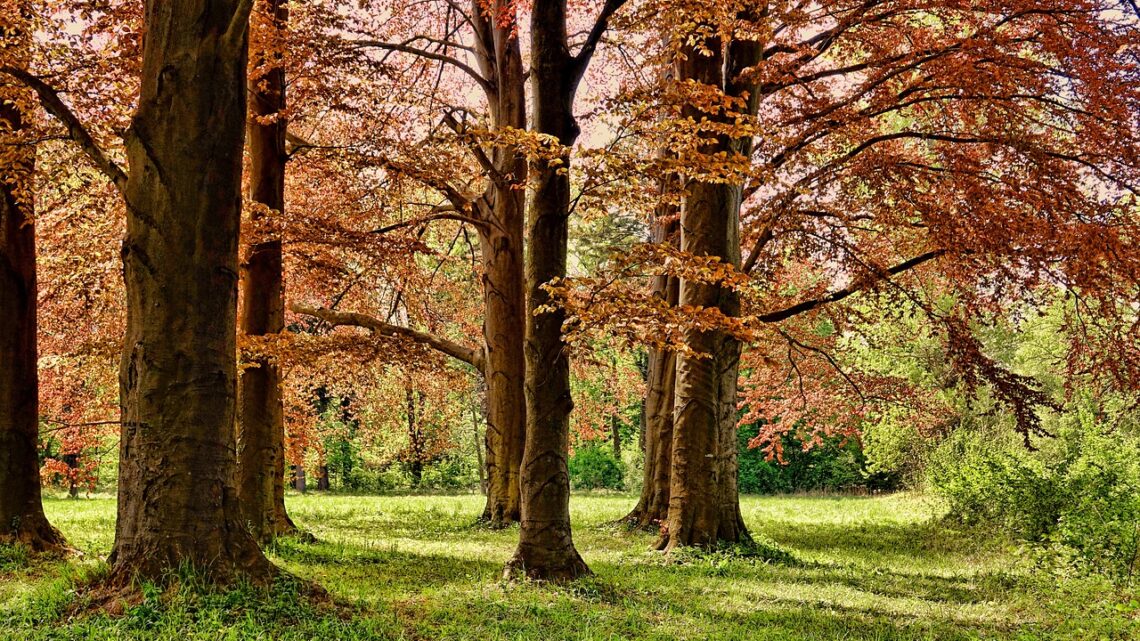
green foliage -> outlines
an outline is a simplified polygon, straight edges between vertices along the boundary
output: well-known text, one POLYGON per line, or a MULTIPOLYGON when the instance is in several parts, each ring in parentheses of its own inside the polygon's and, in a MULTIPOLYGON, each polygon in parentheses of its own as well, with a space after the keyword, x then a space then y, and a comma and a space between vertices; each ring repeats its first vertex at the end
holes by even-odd
POLYGON ((624 489, 623 485, 624 473, 622 461, 615 458, 611 450, 599 444, 588 444, 577 448, 568 461, 568 465, 571 485, 575 489, 602 489, 619 490, 624 489))
POLYGON ((1140 438, 1118 425, 1108 426, 1097 420, 1086 404, 1073 408, 1054 422, 1060 428, 1056 441, 1043 443, 1040 451, 1029 452, 1008 438, 1004 443, 983 432, 961 432, 953 436, 935 453, 928 472, 931 486, 950 501, 951 514, 962 522, 996 524, 1030 547, 1043 565, 1060 574, 1103 574, 1118 584, 1132 584, 1135 580, 1140 551, 1140 438))
POLYGON ((424 467, 419 487, 423 489, 446 491, 467 490, 477 488, 479 481, 479 476, 476 462, 459 456, 447 456, 424 467))
POLYGON ((855 489, 892 490, 898 488, 898 474, 873 470, 868 464, 859 441, 837 437, 825 439, 823 443, 805 451, 801 442, 792 435, 783 437, 784 462, 770 461, 762 450, 748 447, 748 442, 758 434, 759 425, 744 425, 738 431, 739 488, 742 493, 759 494, 773 494, 803 491, 847 491, 855 489))

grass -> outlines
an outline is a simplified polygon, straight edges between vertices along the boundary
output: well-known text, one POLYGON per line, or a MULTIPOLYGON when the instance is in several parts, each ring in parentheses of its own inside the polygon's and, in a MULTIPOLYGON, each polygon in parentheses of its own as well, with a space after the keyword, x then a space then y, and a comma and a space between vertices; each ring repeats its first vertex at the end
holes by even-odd
POLYGON ((943 526, 936 504, 918 496, 846 497, 744 497, 742 506, 747 523, 769 550, 789 552, 793 558, 772 564, 762 557, 721 553, 691 553, 670 561, 648 549, 654 536, 606 526, 629 510, 633 499, 617 496, 576 496, 572 502, 576 543, 597 576, 565 587, 503 582, 501 572, 517 538, 517 530, 493 531, 471 525, 482 506, 478 496, 363 497, 306 495, 288 497, 294 520, 317 536, 319 544, 282 540, 267 553, 296 576, 322 584, 336 604, 315 605, 298 594, 298 585, 285 579, 270 589, 242 586, 219 594, 197 585, 190 573, 167 593, 146 585, 143 600, 118 617, 71 614, 79 600, 74 587, 107 571, 102 561, 113 539, 114 503, 111 498, 46 500, 49 517, 86 556, 69 562, 29 560, 18 551, 0 549, 0 639, 178 640, 501 639, 661 639, 781 640, 1140 639, 1139 605, 1097 583, 1073 580, 1058 583, 1029 572, 1019 560, 1016 550, 985 534, 943 526))

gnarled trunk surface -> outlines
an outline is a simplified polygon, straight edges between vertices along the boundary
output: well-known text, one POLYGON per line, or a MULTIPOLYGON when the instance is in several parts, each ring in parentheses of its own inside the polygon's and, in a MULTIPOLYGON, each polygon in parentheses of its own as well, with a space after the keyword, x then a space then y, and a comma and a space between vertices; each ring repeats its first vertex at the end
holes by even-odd
MULTIPOLYGON (((254 537, 261 542, 298 531, 284 507, 284 428, 280 369, 271 359, 260 359, 256 366, 245 369, 240 374, 240 411, 238 425, 238 491, 244 517, 254 537)), ((252 78, 249 133, 250 200, 266 207, 252 212, 254 221, 283 214, 285 205, 286 136, 287 120, 282 114, 265 125, 258 120, 283 113, 286 106, 284 61, 277 60, 262 78, 252 78)), ((240 327, 245 336, 261 336, 279 333, 284 329, 284 290, 282 245, 279 237, 251 244, 242 270, 240 327)), ((282 0, 262 0, 264 6, 258 9, 273 17, 277 36, 282 36, 288 19, 288 5, 282 0)))
MULTIPOLYGON (((36 246, 31 183, 34 166, 34 148, 21 145, 15 138, 22 127, 21 115, 13 102, 16 97, 14 88, 0 84, 0 470, 0 543, 20 543, 37 552, 58 551, 65 548, 64 537, 48 522, 42 507, 38 452, 39 420, 38 410, 36 246)), ((24 33, 19 24, 8 24, 21 15, 0 17, 0 29, 14 29, 18 35, 24 33)))
POLYGON ((243 0, 147 0, 140 102, 126 139, 131 171, 124 192, 128 210, 127 233, 122 249, 127 296, 127 327, 120 373, 122 421, 118 515, 111 559, 111 583, 125 585, 136 577, 159 580, 182 564, 193 565, 215 582, 229 582, 241 576, 264 581, 275 573, 244 524, 235 485, 236 351, 236 319, 242 154, 246 119, 246 75, 248 4, 243 0))

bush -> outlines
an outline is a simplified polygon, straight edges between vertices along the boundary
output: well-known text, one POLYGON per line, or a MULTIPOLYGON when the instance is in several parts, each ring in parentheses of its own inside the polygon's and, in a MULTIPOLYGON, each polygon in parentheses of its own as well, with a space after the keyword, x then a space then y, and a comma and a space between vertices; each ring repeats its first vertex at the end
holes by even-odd
POLYGON ((465 490, 477 488, 479 483, 478 471, 474 463, 465 461, 457 457, 446 457, 424 466, 420 487, 424 489, 441 490, 465 490))
POLYGON ((620 490, 624 489, 623 481, 624 475, 622 463, 614 457, 613 453, 609 449, 593 444, 577 448, 573 455, 569 458, 568 465, 571 484, 574 489, 603 489, 620 490))
POLYGON ((1133 583, 1140 547, 1140 439, 1121 430, 1108 430, 1101 424, 1070 416, 1062 422, 1058 439, 1043 444, 1043 450, 1031 453, 1012 441, 996 441, 986 434, 964 433, 953 436, 936 451, 928 470, 928 480, 935 491, 949 501, 951 517, 969 524, 993 524, 1005 528, 1014 538, 1030 546, 1041 564, 1058 573, 1102 574, 1121 584, 1133 583))
POLYGON ((763 450, 748 448, 748 442, 758 434, 760 425, 743 425, 738 431, 739 488, 742 493, 773 494, 800 491, 842 491, 860 487, 876 490, 893 490, 898 486, 898 475, 869 470, 862 448, 857 440, 837 437, 825 439, 823 443, 805 451, 801 442, 792 434, 783 438, 784 462, 768 461, 763 450))

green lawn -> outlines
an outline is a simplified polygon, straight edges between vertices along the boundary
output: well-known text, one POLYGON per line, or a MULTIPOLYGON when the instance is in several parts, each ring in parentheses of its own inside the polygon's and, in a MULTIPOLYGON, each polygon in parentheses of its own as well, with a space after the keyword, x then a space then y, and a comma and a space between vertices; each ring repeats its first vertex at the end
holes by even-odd
POLYGON ((1140 639, 1136 608, 1120 606, 1120 596, 1089 582, 1053 583, 1027 573, 1014 550, 977 531, 957 531, 940 524, 938 508, 930 500, 908 495, 877 497, 744 497, 743 512, 752 530, 794 554, 796 562, 774 563, 723 554, 692 555, 670 562, 648 548, 653 536, 606 527, 632 506, 629 497, 576 496, 572 502, 578 548, 598 576, 566 587, 503 582, 502 567, 513 550, 517 530, 491 531, 472 526, 482 506, 480 497, 358 497, 309 495, 288 497, 294 519, 321 540, 313 545, 286 539, 269 551, 273 559, 299 577, 318 582, 330 592, 334 602, 312 605, 287 581, 269 591, 249 588, 214 594, 185 584, 164 594, 147 588, 147 598, 118 618, 76 614, 74 586, 106 570, 101 561, 113 540, 113 499, 47 500, 48 515, 87 556, 76 563, 27 563, 11 550, 0 552, 0 639, 309 639, 331 641, 342 639, 781 639, 1140 639))

